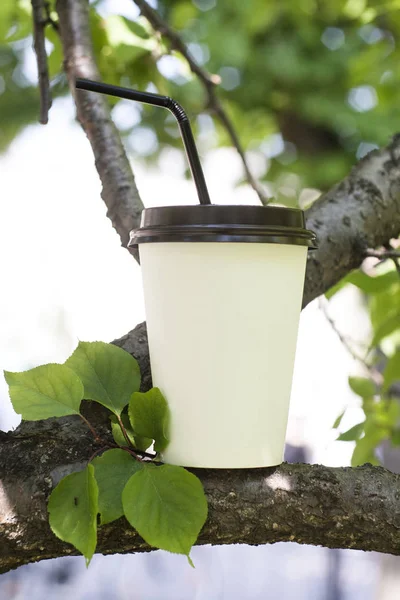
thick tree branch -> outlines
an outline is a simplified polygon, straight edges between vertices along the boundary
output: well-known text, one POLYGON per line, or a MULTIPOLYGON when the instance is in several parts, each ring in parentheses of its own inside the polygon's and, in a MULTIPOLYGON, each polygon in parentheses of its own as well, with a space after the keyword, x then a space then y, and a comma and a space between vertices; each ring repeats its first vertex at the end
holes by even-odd
MULTIPOLYGON (((353 548, 400 554, 400 476, 370 465, 358 468, 330 468, 316 465, 284 464, 276 468, 245 470, 196 470, 204 485, 209 502, 209 517, 199 539, 199 544, 230 544, 234 543, 261 544, 283 541, 292 541, 330 547, 353 548)), ((29 562, 76 553, 72 547, 59 541, 51 532, 47 520, 46 501, 52 487, 66 474, 82 468, 96 448, 81 420, 76 417, 25 424, 12 434, 0 434, 0 573, 29 562)), ((146 551, 150 549, 123 519, 100 529, 98 551, 105 554, 146 551)), ((103 424, 104 415, 102 407, 90 406, 92 420, 96 417, 96 429, 105 434, 103 424)))
MULTIPOLYGON (((355 548, 400 554, 400 476, 370 465, 358 468, 330 468, 316 465, 284 464, 276 468, 245 470, 195 470, 205 486, 210 508, 209 517, 199 539, 198 544, 260 544, 288 541, 341 548, 355 548)), ((82 468, 99 447, 79 418, 67 417, 61 419, 22 424, 15 432, 8 434, 0 433, 0 573, 29 562, 76 553, 73 548, 54 537, 47 522, 46 504, 49 493, 64 475, 82 468)), ((100 529, 98 551, 105 554, 146 551, 150 549, 123 519, 100 529)), ((133 353, 139 361, 143 375, 143 390, 151 385, 145 324, 141 324, 129 334, 114 343, 133 353)), ((88 402, 85 414, 101 437, 107 439, 108 418, 102 406, 88 402)))
POLYGON ((360 266, 368 248, 382 247, 392 238, 398 236, 400 231, 400 135, 396 135, 387 147, 372 151, 357 164, 349 175, 315 203, 306 213, 308 227, 317 233, 319 242, 319 251, 310 254, 308 261, 303 306, 333 286, 351 270, 360 266))
POLYGON ((34 48, 37 62, 40 94, 40 116, 39 120, 42 125, 48 123, 48 113, 52 103, 50 89, 49 76, 47 60, 47 55, 45 47, 45 28, 49 20, 46 16, 46 3, 42 0, 31 0, 32 8, 33 27, 34 35, 34 48))
POLYGON ((256 179, 252 173, 247 161, 246 156, 239 137, 231 120, 224 108, 216 92, 215 87, 220 81, 220 76, 209 73, 197 63, 181 38, 177 32, 172 29, 150 5, 146 0, 133 0, 140 10, 142 15, 147 19, 155 31, 159 33, 169 40, 171 48, 179 52, 185 59, 192 73, 197 76, 201 83, 202 83, 207 95, 207 108, 216 115, 227 132, 242 161, 243 166, 247 180, 258 196, 263 205, 268 204, 268 199, 261 185, 256 179))
POLYGON ((99 80, 100 78, 93 52, 89 24, 89 3, 85 0, 57 0, 56 7, 59 17, 60 34, 64 51, 65 67, 71 91, 74 97, 77 109, 77 116, 91 144, 95 159, 96 167, 102 182, 102 197, 108 209, 107 215, 121 238, 122 245, 126 247, 129 240, 129 232, 139 224, 141 211, 143 207, 129 162, 117 130, 110 116, 110 110, 105 98, 98 94, 75 89, 75 81, 78 77, 99 80))

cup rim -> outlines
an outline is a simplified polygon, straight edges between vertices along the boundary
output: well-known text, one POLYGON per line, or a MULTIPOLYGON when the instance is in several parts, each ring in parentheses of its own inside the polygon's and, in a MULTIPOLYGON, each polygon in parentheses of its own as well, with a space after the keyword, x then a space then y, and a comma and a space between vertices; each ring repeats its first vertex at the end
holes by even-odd
POLYGON ((276 243, 307 246, 310 250, 317 248, 317 240, 316 235, 313 231, 306 229, 305 224, 304 212, 299 209, 273 206, 233 205, 188 205, 184 206, 155 207, 143 209, 140 227, 132 231, 130 235, 129 247, 135 247, 143 243, 166 242, 234 242, 257 243, 276 243))

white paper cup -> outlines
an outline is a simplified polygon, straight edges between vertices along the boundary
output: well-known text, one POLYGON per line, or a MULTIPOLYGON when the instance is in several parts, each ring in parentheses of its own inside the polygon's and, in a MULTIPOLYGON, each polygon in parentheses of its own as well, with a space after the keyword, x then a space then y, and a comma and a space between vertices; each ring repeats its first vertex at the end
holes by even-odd
POLYGON ((214 468, 246 468, 279 465, 283 458, 298 326, 308 248, 315 247, 315 235, 304 228, 304 217, 302 211, 272 207, 212 205, 147 209, 143 212, 141 228, 132 234, 131 245, 138 244, 142 269, 148 336, 153 384, 161 389, 170 406, 170 443, 162 457, 165 462, 184 466, 214 468))

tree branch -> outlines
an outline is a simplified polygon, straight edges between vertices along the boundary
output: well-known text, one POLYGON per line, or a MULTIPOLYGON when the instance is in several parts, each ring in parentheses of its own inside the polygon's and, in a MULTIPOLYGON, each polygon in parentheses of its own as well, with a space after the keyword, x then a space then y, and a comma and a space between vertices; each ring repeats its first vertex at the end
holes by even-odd
POLYGON ((365 253, 365 257, 370 257, 377 258, 382 261, 390 258, 391 259, 400 259, 400 251, 394 250, 395 249, 381 250, 376 250, 368 249, 365 253))
POLYGON ((381 247, 391 239, 398 236, 400 231, 400 134, 397 134, 387 147, 372 151, 357 164, 346 178, 313 204, 306 214, 307 226, 318 234, 319 246, 318 251, 310 253, 308 258, 303 306, 326 291, 340 280, 351 270, 360 266, 364 258, 367 249, 381 247))
POLYGON ((48 123, 48 113, 52 103, 50 89, 49 76, 47 60, 47 55, 45 47, 45 28, 49 19, 45 16, 46 4, 43 0, 31 0, 32 8, 33 27, 34 35, 34 46, 37 62, 39 83, 40 95, 40 116, 39 120, 42 125, 48 123))
POLYGON ((100 77, 93 53, 89 24, 89 3, 85 0, 57 0, 56 7, 59 17, 59 26, 65 60, 64 64, 70 87, 77 109, 77 116, 91 144, 95 159, 96 167, 102 182, 102 197, 108 209, 107 214, 121 239, 122 245, 126 247, 129 240, 129 232, 139 225, 141 212, 143 208, 132 171, 118 132, 111 118, 109 106, 105 98, 99 94, 75 89, 75 81, 78 77, 99 80, 100 77))
POLYGON ((140 10, 142 15, 147 19, 155 31, 159 33, 169 40, 171 47, 180 53, 185 59, 192 73, 196 75, 201 82, 207 94, 207 106, 218 118, 227 132, 242 161, 246 177, 248 182, 257 194, 262 204, 266 205, 269 201, 261 185, 253 175, 247 161, 246 156, 238 135, 233 124, 216 93, 215 88, 220 81, 220 76, 208 73, 206 70, 199 66, 182 40, 177 32, 172 29, 160 16, 158 12, 151 7, 146 0, 133 0, 140 10))
POLYGON ((386 254, 390 257, 393 262, 398 275, 400 276, 400 252, 394 250, 392 246, 390 241, 385 244, 386 254))
MULTIPOLYGON (((230 544, 235 543, 260 544, 288 541, 333 547, 344 547, 400 554, 400 477, 383 469, 366 465, 357 469, 284 464, 276 468, 245 470, 194 470, 203 482, 209 502, 209 517, 199 539, 199 544, 230 544)), ((47 498, 53 486, 66 474, 81 469, 96 449, 82 421, 74 416, 34 423, 25 423, 12 434, 0 434, 0 573, 26 563, 76 553, 72 547, 58 540, 50 530, 47 519, 47 498)), ((147 551, 150 549, 122 518, 100 529, 98 551, 105 554, 147 551)), ((96 428, 105 436, 104 426, 105 412, 103 408, 91 405, 97 412, 96 428)))

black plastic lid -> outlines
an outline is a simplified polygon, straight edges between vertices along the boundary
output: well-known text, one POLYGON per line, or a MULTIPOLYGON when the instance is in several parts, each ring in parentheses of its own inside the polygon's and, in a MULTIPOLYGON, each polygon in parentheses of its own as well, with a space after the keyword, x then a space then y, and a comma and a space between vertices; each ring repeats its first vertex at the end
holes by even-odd
POLYGON ((269 206, 237 205, 195 205, 191 206, 175 206, 143 209, 140 228, 131 232, 129 247, 144 243, 159 242, 248 242, 290 244, 307 246, 312 249, 318 247, 315 233, 305 228, 304 212, 300 210, 269 206))

